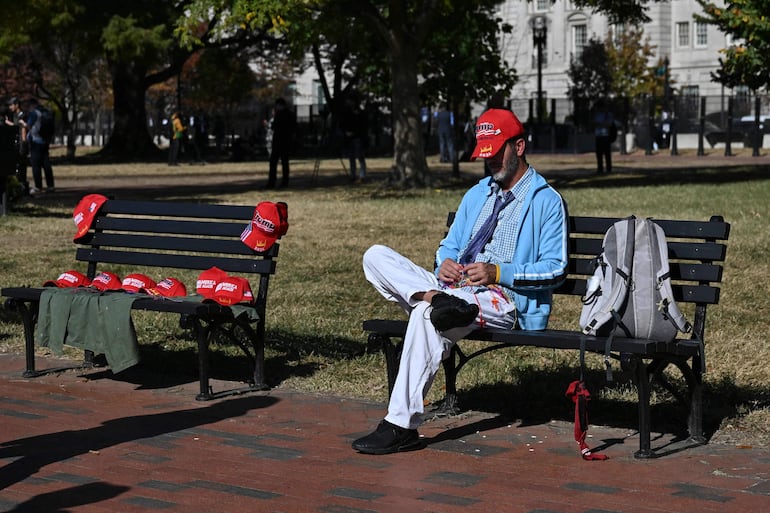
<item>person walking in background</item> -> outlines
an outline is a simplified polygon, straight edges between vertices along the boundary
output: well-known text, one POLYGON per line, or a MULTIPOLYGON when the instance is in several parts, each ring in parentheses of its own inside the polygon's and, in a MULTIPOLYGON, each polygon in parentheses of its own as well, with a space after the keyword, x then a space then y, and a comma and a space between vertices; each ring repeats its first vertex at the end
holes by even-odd
POLYGON ((366 179, 366 164, 365 155, 368 139, 368 129, 365 112, 360 107, 355 97, 350 96, 346 97, 340 121, 340 127, 343 137, 343 151, 349 160, 351 182, 364 182, 366 179))
POLYGON ((45 112, 36 98, 30 98, 29 103, 29 110, 26 121, 27 127, 27 137, 30 153, 30 160, 34 182, 34 186, 30 188, 30 194, 34 195, 43 190, 42 177, 44 172, 46 185, 45 192, 53 192, 55 188, 53 170, 50 160, 49 149, 53 134, 52 118, 53 114, 49 112, 45 112))
POLYGON ((267 188, 275 188, 277 180, 277 167, 280 160, 282 169, 282 176, 281 187, 288 187, 290 169, 289 164, 289 154, 292 142, 295 123, 293 114, 287 106, 285 99, 279 98, 275 100, 273 116, 270 126, 272 133, 272 137, 267 188))
POLYGON ((208 148, 209 136, 208 122, 204 114, 199 114, 193 118, 193 143, 196 162, 202 164, 206 164, 206 153, 208 148))
POLYGON ((15 167, 15 173, 24 194, 29 194, 30 188, 27 178, 27 165, 29 148, 27 138, 27 131, 26 116, 22 108, 20 100, 13 96, 8 102, 7 106, 11 115, 11 119, 6 119, 6 124, 15 127, 16 131, 15 138, 15 145, 17 152, 17 159, 15 167))
POLYGON ((375 244, 364 253, 363 264, 365 277, 386 299, 398 303, 409 316, 399 367, 385 418, 372 433, 354 441, 351 447, 362 454, 385 454, 422 448, 417 429, 421 423, 425 397, 444 358, 448 356, 453 344, 479 326, 507 329, 542 330, 546 328, 551 310, 552 293, 567 277, 568 249, 567 206, 558 193, 525 161, 526 134, 520 121, 511 110, 489 109, 481 115, 476 125, 477 144, 470 159, 483 158, 490 164, 491 176, 483 178, 465 193, 447 235, 439 244, 433 272, 418 266, 389 247, 375 244))
POLYGON ((605 99, 599 99, 596 104, 594 118, 595 151, 597 162, 597 174, 610 173, 612 170, 611 155, 611 147, 616 129, 614 115, 609 111, 605 99))
POLYGON ((438 111, 433 115, 436 121, 438 141, 439 141, 440 162, 453 162, 455 157, 454 132, 454 125, 455 121, 453 112, 449 111, 446 102, 442 102, 438 111))
POLYGON ((183 144, 186 137, 186 127, 182 121, 179 112, 174 112, 172 115, 171 138, 169 150, 169 157, 168 166, 177 166, 180 149, 183 144))

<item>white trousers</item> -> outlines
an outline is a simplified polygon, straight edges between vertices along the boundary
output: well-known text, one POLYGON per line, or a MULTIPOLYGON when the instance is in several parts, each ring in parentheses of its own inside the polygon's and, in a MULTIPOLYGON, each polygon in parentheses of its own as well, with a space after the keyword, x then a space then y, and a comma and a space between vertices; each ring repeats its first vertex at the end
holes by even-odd
POLYGON ((443 359, 449 355, 452 345, 479 326, 513 329, 515 325, 515 305, 498 291, 487 289, 474 293, 460 289, 444 288, 434 274, 420 267, 390 248, 382 245, 374 245, 366 251, 363 258, 364 275, 386 299, 399 303, 409 316, 399 368, 385 420, 406 429, 416 429, 422 421, 421 415, 424 411, 424 400, 443 359), (467 327, 455 328, 439 333, 430 321, 430 306, 427 302, 414 299, 415 294, 431 290, 440 290, 479 306, 480 313, 474 323, 467 327))

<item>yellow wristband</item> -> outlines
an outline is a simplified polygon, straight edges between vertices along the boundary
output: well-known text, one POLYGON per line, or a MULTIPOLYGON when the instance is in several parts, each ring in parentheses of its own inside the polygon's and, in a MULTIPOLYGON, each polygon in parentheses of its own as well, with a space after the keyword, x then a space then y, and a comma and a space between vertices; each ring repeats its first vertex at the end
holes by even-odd
POLYGON ((501 270, 499 265, 495 264, 496 270, 495 283, 500 283, 500 274, 501 270))

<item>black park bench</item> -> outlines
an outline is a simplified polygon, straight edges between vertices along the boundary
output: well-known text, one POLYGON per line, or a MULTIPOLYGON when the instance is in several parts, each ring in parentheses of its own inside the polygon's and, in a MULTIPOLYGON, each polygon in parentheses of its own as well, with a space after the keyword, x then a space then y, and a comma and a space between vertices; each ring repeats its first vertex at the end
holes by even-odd
MULTIPOLYGON (((86 277, 93 279, 99 272, 110 271, 110 266, 132 266, 132 272, 148 272, 145 268, 155 268, 166 277, 175 275, 175 270, 202 271, 216 266, 230 275, 248 279, 254 296, 253 307, 256 315, 235 315, 233 307, 197 300, 159 299, 142 293, 131 303, 131 309, 179 314, 180 327, 191 330, 197 342, 198 370, 200 389, 197 400, 207 400, 225 395, 267 389, 264 366, 265 318, 269 279, 275 272, 279 244, 275 243, 267 252, 255 252, 240 240, 240 235, 254 215, 254 206, 244 206, 108 199, 99 209, 89 232, 76 243, 75 260, 87 263, 86 277), (247 356, 252 375, 245 377, 246 387, 214 393, 209 384, 210 344, 235 344, 247 356)), ((25 287, 3 288, 0 294, 6 297, 6 307, 20 312, 24 329, 26 369, 23 376, 32 377, 65 370, 61 368, 35 370, 35 332, 41 295, 46 288, 25 287)), ((94 352, 85 346, 84 362, 78 368, 94 367, 94 352)), ((195 282, 187 284, 188 294, 195 291, 195 282)))
MULTIPOLYGON (((639 450, 634 454, 638 458, 651 458, 657 456, 651 448, 650 394, 653 379, 673 393, 688 409, 687 425, 691 442, 699 444, 707 443, 702 429, 703 405, 704 339, 708 306, 717 304, 720 297, 720 285, 730 227, 720 216, 714 216, 709 221, 655 220, 666 233, 675 299, 680 306, 689 303, 694 305, 693 329, 689 337, 668 342, 614 337, 611 348, 611 358, 623 361, 625 367, 632 370, 638 393, 638 410, 639 450), (686 395, 677 394, 675 388, 662 372, 671 365, 679 369, 686 383, 686 395)), ((579 350, 582 336, 576 317, 574 331, 549 329, 542 331, 507 330, 492 328, 476 329, 464 339, 490 343, 469 354, 463 351, 461 341, 454 345, 449 356, 443 362, 446 391, 441 409, 449 413, 458 412, 456 381, 458 373, 471 359, 497 349, 519 346, 579 350)), ((569 249, 568 280, 555 291, 554 308, 558 308, 558 295, 584 296, 586 283, 594 268, 591 260, 601 252, 603 235, 618 218, 570 216, 569 221, 569 249)), ((370 319, 363 322, 363 330, 369 333, 369 344, 382 346, 386 360, 388 385, 391 392, 397 373, 407 320, 370 319)), ((585 336, 586 351, 604 355, 606 337, 585 336)), ((447 225, 451 225, 454 215, 450 213, 447 225)))

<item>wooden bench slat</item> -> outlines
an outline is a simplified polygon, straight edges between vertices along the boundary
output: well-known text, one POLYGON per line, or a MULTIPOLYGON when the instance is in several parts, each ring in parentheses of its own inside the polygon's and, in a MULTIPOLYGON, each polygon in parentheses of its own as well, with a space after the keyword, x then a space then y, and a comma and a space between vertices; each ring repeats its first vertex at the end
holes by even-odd
MULTIPOLYGON (((175 301, 171 299, 152 298, 142 297, 136 299, 132 305, 132 309, 139 310, 147 310, 172 313, 207 316, 222 315, 228 315, 230 309, 213 302, 209 302, 175 301)), ((39 301, 42 294, 46 289, 45 287, 10 287, 2 289, 2 295, 4 296, 33 301, 39 301)))
POLYGON ((721 262, 725 260, 727 249, 726 245, 721 243, 707 242, 685 242, 669 241, 668 246, 669 260, 691 260, 707 262, 721 262))
MULTIPOLYGON (((580 332, 560 330, 528 331, 489 328, 473 331, 465 338, 469 340, 503 343, 512 347, 522 346, 576 350, 580 349, 581 337, 585 340, 586 350, 603 354, 606 346, 606 337, 581 336, 580 332)), ((698 354, 698 346, 689 340, 684 339, 668 342, 664 342, 653 340, 630 339, 622 337, 614 337, 611 350, 628 354, 649 355, 664 353, 693 356, 698 354)), ((402 337, 407 327, 407 321, 403 320, 371 319, 364 321, 363 326, 364 331, 375 332, 382 335, 392 337, 402 337)))
POLYGON ((183 203, 154 201, 110 200, 100 208, 100 214, 119 214, 142 215, 166 217, 183 217, 217 219, 250 220, 254 212, 254 207, 238 205, 229 205, 198 203, 183 203))
MULTIPOLYGON (((701 283, 706 282, 717 282, 721 281, 722 275, 722 266, 715 264, 688 263, 670 262, 670 274, 673 281, 688 281, 701 283)), ((574 274, 586 276, 592 276, 594 269, 594 260, 589 258, 572 258, 569 263, 568 270, 570 274, 574 274)))
POLYGON ((171 254, 131 251, 120 251, 103 249, 79 248, 76 253, 77 261, 96 262, 107 264, 118 264, 200 270, 208 269, 215 266, 225 271, 235 273, 247 273, 274 274, 276 266, 275 261, 271 260, 244 259, 223 257, 171 254))
MULTIPOLYGON (((668 254, 670 260, 720 261, 724 261, 726 254, 726 245, 714 242, 674 241, 668 242, 668 254)), ((584 255, 588 257, 594 257, 600 253, 602 249, 602 239, 580 237, 579 234, 573 234, 569 242, 569 250, 571 255, 584 255)))
POLYGON ((235 237, 239 238, 247 223, 246 221, 234 222, 212 222, 196 220, 174 220, 158 218, 103 217, 99 217, 95 224, 95 229, 101 231, 137 233, 161 233, 204 236, 222 238, 235 237))
MULTIPOLYGON (((238 239, 220 239, 185 237, 165 235, 146 235, 103 233, 95 233, 89 241, 90 246, 107 247, 167 250, 189 253, 214 253, 249 256, 253 257, 257 254, 238 239)), ((268 256, 275 256, 277 251, 272 249, 268 256)), ((278 245, 272 246, 277 249, 278 245)))
MULTIPOLYGON (((691 238, 707 240, 725 240, 729 239, 730 225, 723 221, 684 221, 652 219, 654 222, 662 227, 668 238, 691 238)), ((574 216, 570 218, 569 228, 571 233, 579 233, 603 235, 612 224, 622 218, 606 218, 574 216)))

